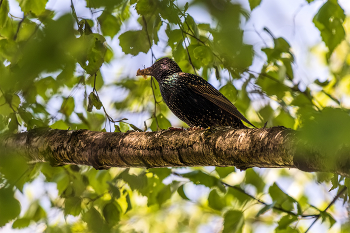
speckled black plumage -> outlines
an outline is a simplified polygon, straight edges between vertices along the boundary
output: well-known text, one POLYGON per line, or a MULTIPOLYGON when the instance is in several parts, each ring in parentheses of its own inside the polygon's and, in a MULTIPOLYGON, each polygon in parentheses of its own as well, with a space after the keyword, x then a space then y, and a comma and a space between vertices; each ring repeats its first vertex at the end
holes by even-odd
POLYGON ((180 119, 192 127, 228 126, 231 126, 235 128, 247 128, 242 122, 242 120, 255 127, 255 126, 248 121, 227 98, 223 95, 209 83, 201 77, 191 74, 182 72, 177 63, 169 58, 163 58, 154 63, 151 67, 140 71, 138 71, 138 75, 151 75, 155 77, 159 84, 161 94, 166 104, 173 113, 180 119))

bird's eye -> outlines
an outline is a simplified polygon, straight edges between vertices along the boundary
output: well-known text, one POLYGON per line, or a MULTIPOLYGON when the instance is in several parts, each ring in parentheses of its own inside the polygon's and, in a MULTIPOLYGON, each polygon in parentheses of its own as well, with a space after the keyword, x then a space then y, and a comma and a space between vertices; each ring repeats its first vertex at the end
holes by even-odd
POLYGON ((161 68, 163 69, 167 69, 167 66, 163 64, 161 64, 161 68))

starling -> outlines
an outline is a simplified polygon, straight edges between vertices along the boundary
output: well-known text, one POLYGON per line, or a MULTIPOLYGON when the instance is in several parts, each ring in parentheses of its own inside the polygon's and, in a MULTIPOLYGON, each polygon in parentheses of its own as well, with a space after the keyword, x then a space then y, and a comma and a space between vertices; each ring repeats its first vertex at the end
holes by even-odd
POLYGON ((256 128, 253 124, 248 121, 227 98, 223 95, 209 83, 201 77, 199 76, 183 72, 176 62, 169 58, 163 58, 155 62, 151 67, 137 71, 137 75, 147 76, 148 75, 154 76, 159 84, 160 90, 164 101, 171 111, 180 119, 186 123, 191 127, 203 127, 205 128, 213 126, 231 126, 235 128, 247 128, 242 122, 242 120, 256 128))

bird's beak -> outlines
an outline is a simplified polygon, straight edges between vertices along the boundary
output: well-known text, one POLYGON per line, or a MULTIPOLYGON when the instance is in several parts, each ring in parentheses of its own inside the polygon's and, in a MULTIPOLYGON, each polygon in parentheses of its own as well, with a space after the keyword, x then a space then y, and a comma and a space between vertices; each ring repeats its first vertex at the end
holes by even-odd
POLYGON ((147 79, 147 75, 152 75, 152 72, 153 68, 151 67, 143 69, 142 70, 138 69, 137 74, 137 76, 142 76, 146 79, 147 79))

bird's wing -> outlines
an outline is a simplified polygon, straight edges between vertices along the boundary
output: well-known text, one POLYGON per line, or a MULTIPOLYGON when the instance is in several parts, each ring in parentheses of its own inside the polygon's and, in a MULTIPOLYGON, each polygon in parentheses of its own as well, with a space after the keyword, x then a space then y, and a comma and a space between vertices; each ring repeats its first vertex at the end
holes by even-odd
POLYGON ((195 78, 195 80, 198 80, 198 78, 202 79, 200 82, 187 83, 190 88, 196 93, 202 96, 211 102, 215 104, 226 111, 230 113, 241 120, 242 120, 254 127, 258 128, 255 126, 245 118, 231 102, 208 82, 198 76, 194 77, 192 77, 196 75, 190 75, 193 76, 189 78, 195 78))

